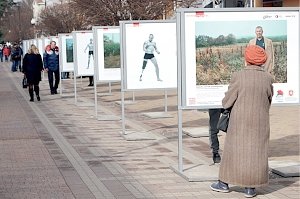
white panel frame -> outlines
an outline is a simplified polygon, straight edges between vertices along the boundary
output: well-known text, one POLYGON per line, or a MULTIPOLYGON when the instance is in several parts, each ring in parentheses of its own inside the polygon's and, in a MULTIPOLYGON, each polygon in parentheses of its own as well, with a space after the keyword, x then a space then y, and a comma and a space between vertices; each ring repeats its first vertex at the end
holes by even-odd
MULTIPOLYGON (((120 30, 119 26, 95 26, 91 29, 93 30, 94 46, 94 50, 95 58, 94 62, 95 70, 95 78, 94 82, 120 82, 121 80, 121 66, 118 67, 120 68, 108 68, 106 69, 104 65, 104 50, 103 35, 106 33, 119 33, 120 35, 120 30)), ((121 62, 121 54, 120 56, 120 64, 121 62)))
MULTIPOLYGON (((58 34, 59 48, 59 58, 60 72, 73 72, 74 70, 74 57, 73 58, 73 62, 67 62, 67 58, 66 49, 67 48, 66 44, 66 40, 68 39, 72 39, 73 41, 73 52, 74 50, 74 42, 73 37, 71 33, 67 34, 58 34)), ((74 56, 74 52, 73 55, 74 56)))
MULTIPOLYGON (((74 65, 74 75, 79 76, 94 76, 94 61, 92 60, 90 60, 90 64, 92 64, 92 66, 89 66, 89 69, 84 68, 87 66, 78 66, 80 65, 79 61, 82 61, 82 57, 84 56, 88 56, 88 53, 87 55, 80 53, 78 46, 85 47, 90 39, 93 39, 93 42, 94 44, 93 33, 92 31, 74 31, 72 32, 74 47, 73 51, 74 65), (81 42, 83 41, 79 41, 78 36, 81 37, 85 36, 86 42, 84 43, 81 42)), ((95 56, 95 52, 93 52, 94 57, 95 56)), ((87 51, 86 51, 87 53, 89 52, 87 51)), ((85 49, 80 49, 83 50, 85 49)))
POLYGON ((141 21, 120 21, 121 35, 121 71, 124 91, 144 90, 146 89, 157 90, 173 89, 177 87, 177 65, 176 42, 176 24, 174 20, 145 20, 141 21), (163 37, 160 38, 161 43, 166 44, 164 45, 157 44, 158 50, 161 51, 160 55, 154 54, 156 55, 160 71, 160 75, 163 80, 162 82, 156 81, 155 68, 149 60, 145 71, 150 69, 151 71, 144 72, 143 77, 143 82, 147 82, 144 80, 147 72, 151 74, 151 81, 146 83, 142 83, 138 80, 142 70, 143 57, 145 53, 143 51, 143 44, 148 38, 150 34, 154 34, 154 40, 157 42, 158 35, 161 34, 163 37), (132 65, 136 65, 136 68, 132 69, 129 63, 134 56, 139 60, 137 64, 130 64, 132 65), (128 31, 134 29, 134 27, 141 29, 137 30, 135 35, 132 34, 128 31), (172 32, 166 37, 167 31, 172 31, 172 27, 174 24, 174 32, 172 32), (167 24, 169 24, 169 28, 164 30, 163 28, 167 27, 167 24), (131 48, 131 46, 135 46, 137 50, 131 48), (136 53, 136 54, 129 58, 128 56, 133 54, 136 53), (168 58, 162 58, 163 54, 168 58), (167 72, 166 67, 169 67, 167 72), (165 64, 162 63, 162 59, 163 60, 165 64), (159 55, 161 59, 158 59, 159 55), (168 44, 169 46, 165 45, 168 44))
POLYGON ((44 47, 43 46, 43 40, 41 38, 37 38, 37 47, 38 49, 40 54, 41 54, 43 60, 44 47))
MULTIPOLYGON (((222 9, 178 9, 177 25, 181 28, 176 33, 181 35, 178 41, 181 45, 182 50, 180 54, 178 50, 180 64, 178 64, 178 81, 179 85, 182 89, 180 94, 182 104, 178 105, 183 109, 196 109, 221 108, 221 101, 227 89, 228 85, 218 86, 220 89, 213 92, 223 92, 223 95, 220 95, 218 103, 208 101, 205 103, 196 103, 192 105, 188 102, 193 101, 187 93, 192 92, 191 89, 195 89, 196 83, 192 85, 188 82, 196 76, 196 71, 191 75, 190 71, 195 71, 195 68, 190 68, 195 66, 196 59, 191 58, 191 55, 195 56, 195 50, 186 46, 192 42, 188 42, 187 38, 195 37, 192 29, 189 25, 195 23, 189 21, 200 13, 219 13, 223 12, 227 17, 230 11, 231 13, 240 12, 245 12, 245 16, 247 16, 251 13, 257 13, 262 12, 264 18, 277 17, 282 13, 287 13, 289 12, 298 13, 293 20, 298 21, 298 25, 295 21, 293 24, 293 34, 298 35, 298 41, 295 35, 292 42, 288 40, 288 51, 294 51, 293 53, 299 55, 300 42, 299 39, 299 8, 240 8, 242 9, 236 8, 235 9, 229 8, 222 9), (187 20, 186 16, 192 18, 187 20)), ((289 85, 286 87, 287 83, 274 83, 274 93, 272 105, 300 105, 300 83, 299 79, 300 75, 300 71, 299 66, 300 60, 298 55, 298 60, 293 58, 294 65, 289 67, 290 60, 288 58, 288 79, 289 85), (284 90, 286 100, 283 100, 281 96, 277 96, 278 90, 284 90), (293 91, 293 100, 288 95, 289 91, 293 91)), ((208 89, 209 93, 202 92, 200 96, 208 95, 213 91, 208 89)))

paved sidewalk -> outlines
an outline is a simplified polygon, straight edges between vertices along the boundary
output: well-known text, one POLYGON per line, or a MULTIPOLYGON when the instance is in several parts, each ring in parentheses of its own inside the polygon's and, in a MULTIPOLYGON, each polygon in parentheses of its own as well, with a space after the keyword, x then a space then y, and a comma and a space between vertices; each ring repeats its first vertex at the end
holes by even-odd
MULTIPOLYGON (((9 69, 11 63, 0 63, 0 146, 1 150, 0 159, 0 198, 43 198, 77 198, 81 199, 98 198, 164 198, 168 199, 179 198, 183 199, 196 198, 202 199, 217 198, 244 198, 241 187, 232 186, 232 192, 225 194, 213 192, 209 189, 210 182, 189 182, 172 171, 169 167, 177 164, 177 128, 176 91, 168 91, 168 111, 174 118, 152 119, 141 115, 142 112, 164 111, 164 95, 162 91, 135 92, 135 103, 126 106, 126 129, 145 131, 156 136, 156 140, 132 141, 127 141, 120 135, 121 127, 121 121, 99 121, 94 117, 95 113, 94 106, 88 106, 94 102, 94 89, 88 87, 88 77, 78 81, 77 96, 78 102, 76 106, 73 94, 73 80, 62 80, 63 96, 49 94, 48 82, 44 80, 40 83, 41 91, 41 101, 29 102, 29 97, 26 89, 21 88, 22 74, 18 72, 12 73, 9 69)), ((299 161, 299 132, 300 110, 298 105, 293 107, 273 107, 271 111, 271 123, 270 160, 277 161, 299 161)), ((281 178, 272 175, 268 187, 259 188, 257 198, 300 198, 299 178, 281 178)), ((192 138, 184 135, 184 165, 202 162, 210 163, 211 159, 208 144, 208 138, 192 138)), ((101 95, 98 99, 99 115, 111 115, 120 116, 121 108, 116 102, 120 100, 120 85, 116 82, 112 87, 112 95, 105 95, 109 93, 107 84, 98 84, 98 91, 101 95)), ((206 127, 208 122, 208 114, 204 111, 198 111, 191 110, 183 112, 183 127, 206 127)), ((130 100, 132 96, 129 91, 126 95, 126 100, 130 100)), ((224 133, 220 138, 222 147, 225 138, 224 133)))

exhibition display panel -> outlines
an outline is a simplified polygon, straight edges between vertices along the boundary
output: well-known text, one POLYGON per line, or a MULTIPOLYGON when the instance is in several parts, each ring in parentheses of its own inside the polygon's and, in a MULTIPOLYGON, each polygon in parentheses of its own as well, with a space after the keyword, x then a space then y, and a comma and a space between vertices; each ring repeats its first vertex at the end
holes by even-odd
POLYGON ((95 54, 95 75, 96 81, 105 82, 121 81, 120 50, 120 28, 116 26, 94 26, 93 29, 94 38, 95 44, 94 48, 95 54))
POLYGON ((244 68, 245 64, 244 57, 244 51, 247 45, 251 45, 255 44, 254 38, 256 38, 255 31, 257 27, 261 28, 266 45, 265 50, 270 58, 269 71, 274 77, 274 95, 272 101, 273 104, 299 104, 299 93, 300 89, 299 84, 299 10, 293 9, 244 9, 226 9, 196 10, 188 9, 179 11, 177 17, 179 26, 178 30, 180 34, 180 49, 179 80, 182 86, 182 106, 189 108, 210 108, 221 107, 221 101, 227 89, 232 73, 236 72, 244 68))
POLYGON ((176 42, 176 25, 175 21, 165 20, 159 20, 155 21, 120 21, 121 35, 121 57, 123 65, 122 66, 124 89, 127 90, 150 89, 156 89, 177 88, 177 65, 176 42))

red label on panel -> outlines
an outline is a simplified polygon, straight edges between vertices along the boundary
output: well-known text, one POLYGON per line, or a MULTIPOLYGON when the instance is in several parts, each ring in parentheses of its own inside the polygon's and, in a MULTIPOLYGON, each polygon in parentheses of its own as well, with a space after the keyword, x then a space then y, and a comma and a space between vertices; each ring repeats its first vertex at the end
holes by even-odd
POLYGON ((135 27, 138 27, 139 25, 139 23, 133 23, 134 28, 135 27))
POLYGON ((204 15, 204 11, 198 11, 197 13, 196 11, 196 16, 199 17, 203 17, 204 15))

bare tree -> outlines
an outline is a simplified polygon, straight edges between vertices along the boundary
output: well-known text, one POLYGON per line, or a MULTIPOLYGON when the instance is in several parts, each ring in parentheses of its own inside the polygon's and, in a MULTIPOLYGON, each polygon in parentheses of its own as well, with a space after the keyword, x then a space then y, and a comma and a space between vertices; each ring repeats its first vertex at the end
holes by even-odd
POLYGON ((84 13, 83 13, 75 7, 71 5, 73 4, 71 3, 65 3, 65 4, 50 6, 52 7, 48 7, 41 13, 38 24, 37 29, 41 30, 44 34, 49 35, 55 35, 59 33, 69 33, 73 31, 74 30, 87 29, 89 25, 88 19, 87 18, 84 13))
POLYGON ((131 19, 138 20, 150 20, 161 19, 165 18, 164 14, 168 8, 172 8, 172 1, 168 0, 163 0, 141 1, 143 0, 138 1, 132 0, 128 0, 127 2, 129 9, 128 9, 131 16, 131 19))
POLYGON ((32 0, 25 0, 17 4, 8 4, 10 5, 3 14, 1 18, 0 25, 1 32, 3 33, 3 39, 9 41, 19 41, 30 38, 33 38, 33 29, 31 24, 30 21, 32 18, 32 0))
POLYGON ((141 0, 73 0, 74 4, 77 8, 82 10, 89 19, 90 22, 94 25, 118 25, 119 21, 126 20, 146 20, 163 19, 167 9, 173 9, 173 0, 147 0, 149 1, 141 0))
POLYGON ((48 35, 55 35, 59 33, 69 33, 75 30, 80 30, 91 29, 92 26, 99 25, 119 25, 119 21, 126 20, 148 20, 163 19, 167 18, 167 15, 172 16, 174 12, 174 7, 193 7, 194 2, 199 2, 199 0, 176 0, 178 1, 170 0, 99 0, 73 0, 68 3, 64 3, 57 5, 47 7, 41 14, 36 25, 32 26, 30 22, 32 18, 32 7, 31 7, 33 0, 25 0, 17 7, 13 5, 1 20, 1 27, 5 40, 10 40, 14 41, 32 38, 34 38, 37 33, 48 35))
POLYGON ((1 0, 0 3, 0 16, 2 16, 5 12, 9 8, 13 5, 13 0, 1 0))
POLYGON ((177 7, 187 8, 198 7, 202 7, 202 2, 205 0, 175 0, 177 1, 173 1, 175 2, 177 7))

